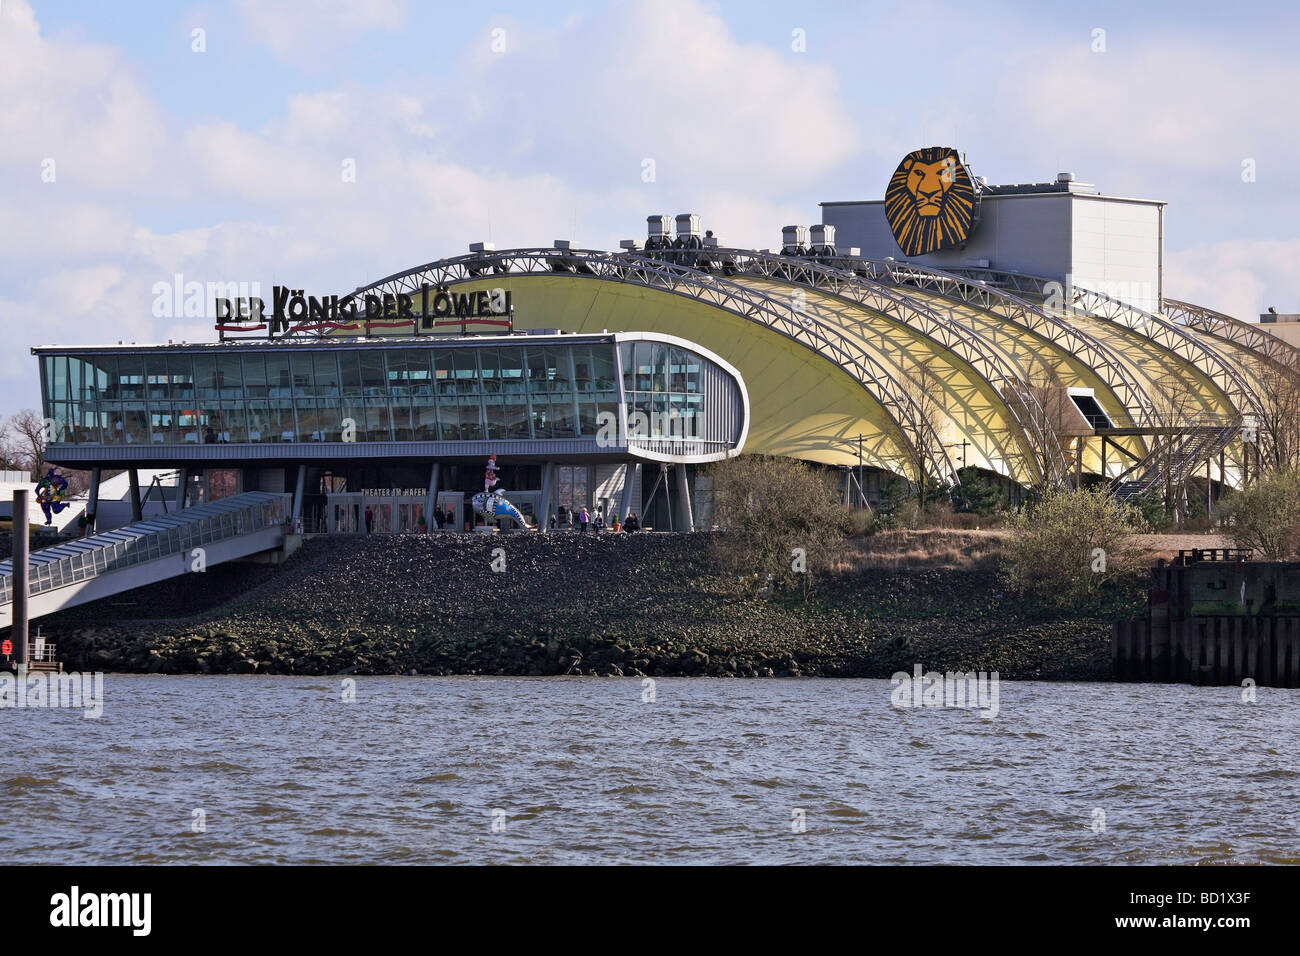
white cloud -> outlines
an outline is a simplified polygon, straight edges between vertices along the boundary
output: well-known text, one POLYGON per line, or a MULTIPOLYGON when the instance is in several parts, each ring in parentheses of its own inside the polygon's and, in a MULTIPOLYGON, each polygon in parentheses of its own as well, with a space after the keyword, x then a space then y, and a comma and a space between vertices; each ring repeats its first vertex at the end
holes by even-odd
POLYGON ((1231 240, 1198 245, 1182 251, 1167 253, 1164 289, 1167 297, 1202 305, 1246 321, 1253 321, 1271 305, 1280 312, 1300 312, 1300 291, 1295 278, 1295 265, 1300 259, 1300 240, 1231 240))
POLYGON ((237 9, 251 39, 264 45, 283 60, 304 67, 315 67, 321 63, 323 55, 347 46, 360 33, 372 30, 396 30, 405 23, 407 12, 406 0, 314 0, 310 4, 298 0, 238 0, 237 9))
POLYGON ((1110 164, 1119 155, 1136 168, 1202 172, 1239 168, 1240 160, 1265 150, 1276 155, 1293 155, 1300 144, 1300 132, 1294 124, 1275 120, 1294 114, 1294 91, 1300 83, 1300 62, 1293 58, 1262 56, 1245 46, 1186 39, 1161 33, 1146 37, 1132 37, 1127 47, 1112 41, 1108 53, 1091 53, 1086 37, 1067 44, 1059 42, 1019 50, 1008 57, 994 100, 1002 114, 1016 121, 999 127, 1000 134, 1051 152, 1110 164))
POLYGON ((703 191, 724 184, 738 191, 770 196, 813 181, 852 154, 858 139, 831 69, 769 46, 741 43, 719 14, 694 0, 671 0, 657 3, 624 3, 606 7, 589 20, 573 20, 551 34, 528 34, 515 27, 504 54, 492 54, 486 41, 474 56, 462 115, 484 127, 478 138, 495 150, 526 142, 534 161, 601 186, 639 185, 645 159, 655 160, 657 183, 703 191))
POLYGON ((7 0, 0 15, 0 164, 7 178, 30 182, 33 188, 59 189, 85 187, 113 191, 147 189, 154 197, 167 188, 166 164, 161 161, 168 141, 164 121, 154 103, 118 50, 69 40, 55 44, 42 37, 39 24, 27 0, 7 0), (44 161, 54 160, 55 183, 41 182, 44 161))

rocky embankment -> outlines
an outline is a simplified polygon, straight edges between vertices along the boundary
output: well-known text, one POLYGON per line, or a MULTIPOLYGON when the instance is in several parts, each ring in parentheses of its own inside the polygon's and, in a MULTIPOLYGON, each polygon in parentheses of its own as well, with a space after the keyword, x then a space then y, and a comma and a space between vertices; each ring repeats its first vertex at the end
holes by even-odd
POLYGON ((807 602, 798 596, 762 598, 751 582, 718 570, 710 535, 504 535, 495 537, 439 534, 423 536, 314 538, 281 567, 247 564, 221 566, 40 619, 68 669, 184 673, 830 676, 881 677, 921 662, 926 668, 996 670, 1009 679, 1106 679, 1109 674, 1109 621, 1133 613, 1138 591, 1116 592, 1095 607, 1067 612, 1040 608, 1007 595, 994 569, 863 569, 821 573, 807 602), (496 548, 503 550, 504 571, 492 570, 496 548))

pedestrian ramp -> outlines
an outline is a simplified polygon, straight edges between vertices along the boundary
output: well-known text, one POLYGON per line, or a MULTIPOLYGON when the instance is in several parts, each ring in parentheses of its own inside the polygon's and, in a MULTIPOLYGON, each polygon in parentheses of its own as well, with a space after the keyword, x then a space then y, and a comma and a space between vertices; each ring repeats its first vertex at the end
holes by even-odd
MULTIPOLYGON (((216 565, 282 547, 285 522, 291 506, 291 496, 264 492, 247 492, 32 552, 29 556, 28 615, 30 619, 216 565)), ((14 588, 12 559, 0 562, 0 627, 12 626, 14 588)))

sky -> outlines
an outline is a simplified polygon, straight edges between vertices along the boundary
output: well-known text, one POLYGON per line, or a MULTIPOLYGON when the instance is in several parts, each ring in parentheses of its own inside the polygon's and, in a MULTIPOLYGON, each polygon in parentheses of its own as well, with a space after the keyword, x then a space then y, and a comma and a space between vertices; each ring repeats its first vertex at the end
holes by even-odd
POLYGON ((498 247, 548 245, 557 238, 598 249, 644 234, 646 215, 694 211, 725 245, 778 247, 783 224, 819 222, 818 201, 880 198, 898 159, 919 145, 955 145, 990 183, 1045 181, 1066 170, 1108 194, 1166 200, 1166 294, 1251 319, 1268 306, 1300 312, 1300 197, 1292 173, 1300 148, 1295 91, 1300 89, 1300 8, 1292 4, 1141 3, 743 2, 432 3, 415 0, 216 0, 202 3, 0 0, 0 417, 40 403, 33 345, 213 340, 211 318, 154 315, 157 283, 240 282, 338 293, 491 239, 498 247))

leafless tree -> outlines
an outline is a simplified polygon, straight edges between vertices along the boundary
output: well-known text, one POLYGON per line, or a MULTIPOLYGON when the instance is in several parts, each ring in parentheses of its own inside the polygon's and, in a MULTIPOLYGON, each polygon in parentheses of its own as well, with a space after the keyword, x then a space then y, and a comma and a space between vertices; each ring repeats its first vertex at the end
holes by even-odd
MULTIPOLYGON (((0 424, 0 456, 4 462, 6 470, 18 470, 27 472, 33 481, 40 480, 47 468, 45 454, 47 435, 47 421, 33 409, 23 409, 0 424)), ((70 494, 79 494, 89 488, 90 472, 74 470, 62 470, 62 476, 68 481, 70 494)))
POLYGON ((1188 443, 1193 441, 1197 430, 1213 428, 1216 423, 1200 404, 1192 384, 1173 371, 1167 371, 1159 377, 1152 405, 1152 424, 1156 427, 1147 461, 1156 467, 1159 475, 1159 489, 1164 502, 1176 525, 1180 525, 1187 515, 1187 481, 1197 462, 1183 462, 1188 443))
POLYGON ((1017 417, 1030 436, 1029 451, 1023 453, 1028 460, 1024 472, 1036 476, 1035 487, 1040 494, 1068 484, 1070 472, 1078 467, 1077 456, 1082 453, 1082 441, 1092 430, 1070 397, 1060 373, 1062 360, 1053 358, 1038 362, 1014 392, 1006 397, 1017 417))
POLYGON ((12 452, 13 460, 18 463, 20 468, 29 472, 35 481, 44 471, 46 437, 46 422, 39 413, 31 409, 23 409, 9 418, 4 427, 4 431, 12 452))
POLYGON ((1300 361, 1294 360, 1269 361, 1261 357, 1252 362, 1251 372, 1258 383, 1257 396, 1261 407, 1255 414, 1255 436, 1258 447, 1260 467, 1264 474, 1300 468, 1300 361))
POLYGON ((930 474, 930 461, 944 460, 945 452, 941 437, 949 416, 944 401, 945 385, 934 368, 934 356, 916 362, 904 372, 900 383, 909 401, 896 418, 904 439, 902 451, 904 474, 913 485, 919 504, 924 505, 928 478, 943 478, 947 476, 930 474))

